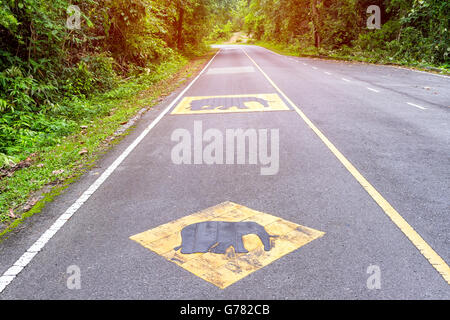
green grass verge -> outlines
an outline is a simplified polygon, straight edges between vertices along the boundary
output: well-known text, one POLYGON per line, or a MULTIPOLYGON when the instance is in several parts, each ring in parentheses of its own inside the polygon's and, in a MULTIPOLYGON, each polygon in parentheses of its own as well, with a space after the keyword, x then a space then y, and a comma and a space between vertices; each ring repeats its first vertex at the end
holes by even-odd
POLYGON ((419 62, 400 60, 392 60, 388 57, 382 58, 371 56, 370 53, 345 53, 341 51, 327 51, 323 49, 319 50, 316 47, 300 48, 293 46, 265 41, 257 41, 251 40, 246 44, 253 45, 257 45, 268 49, 283 55, 305 57, 326 59, 348 61, 353 61, 376 64, 400 66, 414 69, 422 71, 437 73, 445 75, 450 75, 450 69, 446 66, 437 66, 419 62))
POLYGON ((178 58, 160 66, 155 73, 144 75, 124 83, 116 89, 83 102, 103 111, 98 116, 83 124, 77 132, 60 140, 57 145, 40 149, 31 156, 31 166, 18 170, 10 177, 6 177, 0 180, 0 239, 23 222, 28 217, 42 210, 46 203, 52 200, 96 162, 102 154, 107 151, 112 144, 119 141, 121 137, 111 138, 118 129, 143 108, 149 108, 157 103, 159 97, 167 95, 184 83, 193 75, 200 71, 201 67, 210 59, 215 52, 211 52, 199 58, 194 58, 188 61, 184 58, 178 58), (50 192, 37 196, 38 192, 45 186, 53 185, 50 192))

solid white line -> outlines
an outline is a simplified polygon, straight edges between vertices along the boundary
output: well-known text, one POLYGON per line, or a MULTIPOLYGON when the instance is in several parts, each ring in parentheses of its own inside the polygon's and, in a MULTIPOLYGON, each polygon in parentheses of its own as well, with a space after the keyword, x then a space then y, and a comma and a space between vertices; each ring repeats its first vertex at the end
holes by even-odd
POLYGON ((347 82, 351 82, 351 81, 345 78, 343 78, 341 79, 347 82))
POLYGON ((206 70, 221 50, 220 49, 197 76, 172 102, 125 150, 103 173, 57 220, 12 266, 0 277, 0 294, 13 280, 32 260, 39 251, 43 249, 46 244, 72 216, 90 197, 104 182, 127 157, 134 149, 159 122, 170 110, 175 104, 190 88, 206 70))
POLYGON ((450 80, 450 76, 446 75, 435 74, 435 73, 418 70, 412 69, 407 68, 399 66, 385 66, 383 67, 388 67, 397 69, 401 69, 418 73, 423 73, 423 74, 435 76, 447 79, 448 80, 450 80))
MULTIPOLYGON (((406 68, 407 67, 396 66, 382 65, 378 65, 370 63, 364 63, 366 64, 374 66, 386 67, 387 68, 401 69, 418 73, 421 73, 433 76, 435 76, 447 79, 448 80, 450 80, 450 76, 446 75, 437 74, 435 73, 418 70, 406 68)), ((263 48, 273 53, 282 56, 266 48, 259 46, 255 46, 258 47, 263 48)))
POLYGON ((368 87, 367 88, 368 90, 379 93, 381 91, 368 87))
MULTIPOLYGON (((282 55, 271 50, 260 46, 256 46, 254 47, 262 48, 266 50, 275 55, 280 56, 287 57, 284 55, 282 55)), ((242 49, 241 47, 240 49, 242 49)))
POLYGON ((407 103, 408 105, 413 106, 420 109, 424 110, 428 109, 426 108, 421 106, 408 102, 407 103))

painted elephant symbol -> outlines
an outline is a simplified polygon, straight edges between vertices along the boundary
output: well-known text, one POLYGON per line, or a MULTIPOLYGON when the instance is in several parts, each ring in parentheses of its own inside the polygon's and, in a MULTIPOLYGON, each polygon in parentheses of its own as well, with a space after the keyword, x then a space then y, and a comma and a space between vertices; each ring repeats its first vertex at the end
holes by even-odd
POLYGON ((182 244, 173 250, 178 251, 181 247, 181 253, 185 254, 210 252, 224 254, 229 247, 232 245, 236 253, 247 253, 248 251, 244 246, 242 236, 250 234, 256 234, 263 243, 265 252, 271 249, 270 237, 275 237, 268 234, 264 227, 255 222, 235 222, 213 221, 207 221, 190 225, 183 228, 181 232, 182 240, 182 244))
POLYGON ((225 97, 223 98, 208 98, 199 100, 195 100, 191 102, 190 108, 192 111, 211 110, 217 109, 222 110, 227 110, 233 107, 237 107, 239 109, 249 109, 245 104, 247 102, 255 102, 260 103, 263 107, 268 108, 269 106, 268 101, 260 98, 254 97, 238 97, 234 98, 230 97, 225 97))

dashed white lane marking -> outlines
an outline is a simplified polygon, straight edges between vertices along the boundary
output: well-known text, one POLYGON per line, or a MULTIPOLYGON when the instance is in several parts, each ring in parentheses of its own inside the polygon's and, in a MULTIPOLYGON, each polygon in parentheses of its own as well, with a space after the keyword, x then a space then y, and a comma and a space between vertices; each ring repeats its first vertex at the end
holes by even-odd
MULTIPOLYGON (((450 79, 450 77, 448 76, 443 75, 439 75, 422 71, 417 70, 413 70, 405 68, 398 67, 398 69, 403 69, 415 72, 418 72, 431 75, 439 76, 445 78, 450 79)), ((407 103, 407 104, 420 109, 423 110, 427 110, 427 108, 408 102, 407 103)), ((379 93, 381 91, 368 87, 367 88, 368 90, 379 93)), ((351 82, 350 80, 345 78, 341 78, 342 80, 347 82, 351 82)), ((332 75, 332 73, 328 72, 323 72, 328 75, 332 75)), ((307 66, 308 64, 303 62, 303 65, 307 66)), ((316 70, 319 68, 315 67, 311 67, 316 70)), ((273 51, 268 50, 271 52, 273 51)))
MULTIPOLYGON (((402 69, 408 71, 419 73, 422 73, 427 75, 440 77, 445 79, 450 80, 450 76, 448 75, 443 75, 430 72, 423 71, 411 69, 399 66, 393 66, 383 65, 379 67, 382 67, 398 69, 402 69)), ((283 56, 281 55, 263 47, 259 47, 279 56, 283 56)), ((303 64, 306 65, 308 64, 303 64)))
POLYGON ((428 108, 423 107, 413 103, 407 102, 408 105, 418 108, 422 110, 426 110, 428 108))
POLYGON ((90 197, 104 182, 127 157, 134 149, 159 122, 169 111, 175 104, 189 89, 199 78, 205 71, 220 52, 222 50, 219 50, 198 75, 172 102, 125 150, 105 171, 55 222, 47 231, 43 233, 39 239, 0 277, 0 294, 28 264, 29 264, 39 251, 41 251, 48 242, 74 214, 90 197))
POLYGON ((318 68, 316 67, 311 67, 315 70, 318 70, 318 68))
POLYGON ((247 56, 261 72, 269 82, 293 108, 304 121, 308 125, 348 171, 360 184, 391 220, 399 229, 414 245, 444 279, 450 285, 450 268, 445 261, 439 255, 413 228, 395 209, 369 182, 353 165, 314 124, 299 108, 273 81, 263 70, 247 53, 243 48, 242 50, 247 56))

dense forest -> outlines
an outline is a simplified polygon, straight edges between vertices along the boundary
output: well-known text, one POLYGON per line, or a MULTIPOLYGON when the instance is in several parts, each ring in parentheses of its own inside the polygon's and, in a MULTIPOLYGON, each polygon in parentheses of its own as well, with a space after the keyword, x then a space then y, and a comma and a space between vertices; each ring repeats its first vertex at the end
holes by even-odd
POLYGON ((148 108, 157 103, 163 92, 174 89, 191 75, 211 53, 205 43, 214 26, 226 24, 231 0, 0 0, 0 232, 4 223, 14 220, 36 203, 39 198, 31 195, 46 185, 64 181, 77 175, 79 168, 95 160, 96 154, 103 150, 105 141, 110 142, 119 128, 143 108, 148 108))
POLYGON ((255 39, 283 45, 300 54, 331 55, 350 58, 357 57, 376 62, 393 62, 407 64, 418 64, 439 66, 449 68, 450 43, 449 32, 450 2, 439 0, 240 0, 235 9, 233 28, 245 30, 255 39), (374 5, 379 7, 381 20, 379 29, 369 29, 367 23, 371 16, 371 12, 368 8, 374 5))
POLYGON ((143 90, 171 76, 192 60, 210 53, 208 44, 229 40, 234 32, 245 32, 251 42, 298 55, 309 55, 432 67, 448 72, 450 48, 449 31, 450 1, 437 0, 0 0, 0 223, 13 217, 15 208, 26 200, 28 194, 53 181, 57 175, 65 170, 69 178, 71 171, 67 169, 98 140, 113 131, 117 124, 100 134, 86 133, 89 123, 93 128, 108 127, 102 119, 115 113, 123 113, 111 122, 126 122, 137 110, 132 108, 120 109, 126 99, 133 105, 138 100, 132 100, 143 90), (380 28, 369 29, 367 23, 370 14, 367 10, 370 5, 379 6, 381 15, 380 28), (82 143, 75 138, 71 145, 64 145, 64 139, 80 132, 92 139, 82 143), (11 167, 20 168, 24 162, 29 166, 33 165, 29 172, 12 174, 11 167), (11 214, 3 214, 7 209, 11 214))
POLYGON ((206 47, 203 40, 209 33, 217 16, 223 16, 222 12, 227 10, 227 1, 212 0, 14 0, 0 0, 0 165, 19 160, 16 156, 39 145, 53 144, 61 136, 68 134, 77 128, 76 124, 83 118, 93 114, 99 115, 103 110, 87 109, 80 101, 94 94, 110 90, 118 86, 122 80, 145 73, 154 73, 160 65, 182 59, 181 55, 190 56, 203 53, 206 47))
POLYGON ((18 160, 15 156, 30 148, 53 143, 55 138, 71 133, 79 119, 91 114, 98 114, 102 110, 83 110, 84 106, 78 102, 91 95, 113 89, 124 79, 154 72, 163 64, 206 51, 205 42, 229 38, 232 31, 246 31, 253 39, 280 45, 300 54, 310 54, 365 57, 372 61, 419 63, 448 67, 450 50, 449 31, 450 2, 437 0, 87 0, 80 1, 57 0, 0 0, 0 166, 18 160), (373 30, 367 29, 367 9, 372 4, 381 8, 381 29, 373 30))

